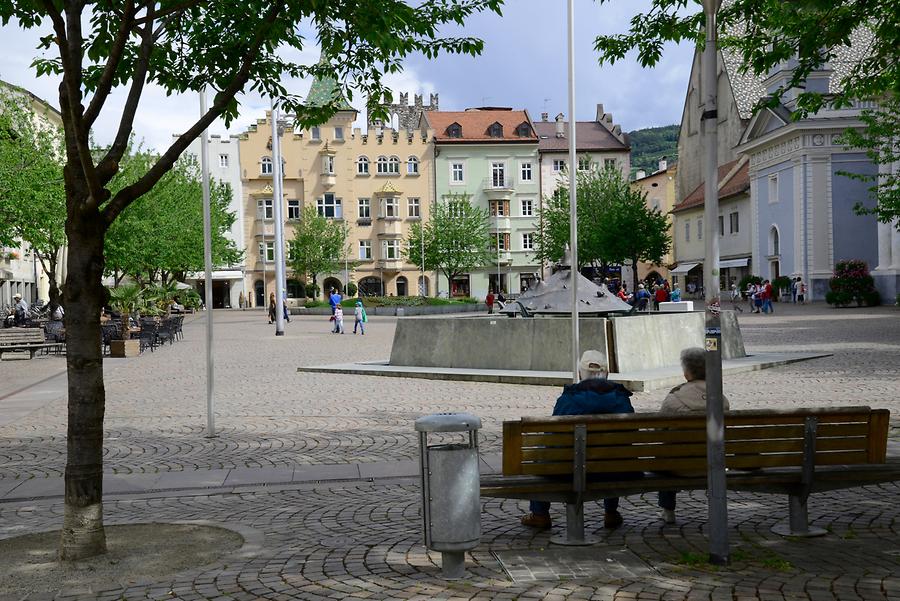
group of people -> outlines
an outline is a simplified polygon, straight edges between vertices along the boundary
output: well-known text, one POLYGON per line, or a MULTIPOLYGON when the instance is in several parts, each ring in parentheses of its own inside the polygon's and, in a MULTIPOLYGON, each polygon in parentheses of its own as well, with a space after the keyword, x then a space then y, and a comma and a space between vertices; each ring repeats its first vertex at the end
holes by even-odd
MULTIPOLYGON (((8 309, 3 317, 2 327, 21 327, 27 325, 29 317, 47 317, 46 313, 42 312, 43 301, 39 300, 35 303, 35 307, 38 312, 32 315, 32 308, 28 302, 24 299, 20 293, 16 293, 13 298, 13 303, 8 309)), ((49 316, 50 321, 62 321, 64 317, 65 313, 63 306, 58 303, 55 309, 49 316)))
POLYGON ((767 279, 760 284, 752 283, 748 286, 747 294, 750 304, 750 313, 774 313, 773 298, 774 289, 770 281, 767 279))
POLYGON ((495 305, 501 310, 505 307, 506 299, 501 290, 495 294, 492 288, 490 289, 485 299, 486 307, 487 305, 488 314, 493 314, 495 305))
POLYGON ((627 291, 627 284, 623 283, 615 292, 617 297, 631 305, 636 306, 638 311, 648 311, 652 300, 654 310, 660 310, 660 303, 667 302, 680 302, 682 298, 681 290, 678 285, 672 287, 667 280, 660 280, 651 284, 639 283, 638 288, 636 293, 632 294, 627 291))
MULTIPOLYGON (((344 334, 344 314, 342 305, 343 297, 335 288, 331 288, 329 296, 329 304, 331 309, 332 333, 344 334)), ((366 312, 361 299, 357 299, 354 308, 354 323, 353 334, 365 335, 365 324, 368 320, 366 312)))
MULTIPOLYGON (((554 407, 553 415, 579 415, 625 413, 635 413, 630 401, 632 393, 622 385, 608 380, 608 368, 604 355, 597 350, 588 350, 582 355, 579 365, 580 382, 565 386, 554 407)), ((672 389, 662 403, 660 413, 706 412, 705 351, 701 348, 694 347, 683 350, 680 358, 683 372, 686 382, 672 389)), ((530 512, 520 519, 523 525, 538 529, 549 529, 552 525, 549 502, 531 501, 530 512)), ((658 504, 661 509, 661 518, 667 525, 675 522, 676 495, 675 491, 660 491, 658 497, 658 504)), ((604 526, 608 529, 618 528, 623 522, 623 518, 618 510, 619 498, 606 498, 604 502, 604 526)), ((644 475, 639 472, 630 476, 638 479, 644 475)), ((724 406, 728 410, 728 401, 723 396, 724 406)))

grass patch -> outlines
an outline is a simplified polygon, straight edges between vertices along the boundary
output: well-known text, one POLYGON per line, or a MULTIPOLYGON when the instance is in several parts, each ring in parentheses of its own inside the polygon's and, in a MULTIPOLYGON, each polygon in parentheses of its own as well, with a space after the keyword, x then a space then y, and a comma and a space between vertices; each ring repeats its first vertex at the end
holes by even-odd
POLYGON ((788 572, 794 570, 795 568, 791 562, 771 552, 764 557, 763 557, 761 562, 764 567, 783 572, 788 572))

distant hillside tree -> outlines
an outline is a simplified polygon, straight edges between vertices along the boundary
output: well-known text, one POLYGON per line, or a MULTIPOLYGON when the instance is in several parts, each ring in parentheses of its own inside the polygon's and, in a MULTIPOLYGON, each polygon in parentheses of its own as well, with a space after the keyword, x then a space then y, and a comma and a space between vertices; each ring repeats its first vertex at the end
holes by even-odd
POLYGON ((679 125, 668 125, 666 126, 641 129, 628 133, 632 149, 631 153, 632 177, 637 170, 645 170, 648 174, 657 170, 659 161, 665 156, 669 164, 676 162, 678 157, 678 146, 679 125))

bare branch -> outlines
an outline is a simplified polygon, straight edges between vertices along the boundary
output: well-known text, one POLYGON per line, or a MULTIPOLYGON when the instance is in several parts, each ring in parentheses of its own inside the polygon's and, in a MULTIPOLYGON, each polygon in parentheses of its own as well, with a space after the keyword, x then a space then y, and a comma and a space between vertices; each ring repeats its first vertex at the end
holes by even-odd
POLYGON ((133 21, 135 9, 133 0, 129 0, 126 5, 118 33, 110 50, 109 56, 98 84, 90 103, 84 115, 85 126, 90 128, 99 114, 111 90, 115 74, 118 68, 129 37, 134 25, 133 21))
MULTIPOLYGON (((132 77, 132 84, 127 97, 116 136, 111 146, 98 166, 100 181, 105 185, 115 174, 118 162, 126 151, 133 127, 134 120, 146 81, 146 76, 149 68, 150 56, 154 44, 153 31, 153 22, 149 20, 143 28, 141 44, 132 77)), ((149 3, 148 12, 152 14, 154 10, 154 3, 149 3)))
POLYGON ((87 130, 84 125, 81 101, 82 53, 81 11, 83 6, 76 1, 67 6, 65 19, 55 6, 52 0, 43 0, 42 2, 53 24, 63 66, 63 79, 60 85, 60 103, 62 111, 68 116, 69 128, 65 128, 66 136, 67 156, 77 158, 91 197, 97 198, 101 193, 101 188, 98 184, 89 146, 87 130))
POLYGON ((151 189, 166 172, 170 170, 181 154, 191 142, 203 133, 213 121, 223 114, 228 105, 237 93, 241 91, 250 77, 253 64, 257 57, 282 7, 280 3, 272 3, 268 13, 257 31, 256 36, 246 53, 240 67, 231 81, 216 97, 210 109, 191 128, 181 135, 157 161, 146 174, 133 184, 120 190, 102 211, 102 216, 108 227, 129 204, 151 189))

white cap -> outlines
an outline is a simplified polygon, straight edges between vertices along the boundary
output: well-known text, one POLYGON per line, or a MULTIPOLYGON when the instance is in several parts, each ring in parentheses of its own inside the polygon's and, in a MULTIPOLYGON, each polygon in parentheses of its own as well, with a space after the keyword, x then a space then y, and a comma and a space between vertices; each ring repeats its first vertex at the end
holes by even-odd
POLYGON ((22 298, 21 294, 17 293, 14 296, 14 298, 18 298, 20 299, 22 298))
POLYGON ((579 364, 579 371, 582 378, 592 378, 600 376, 605 377, 608 373, 608 369, 606 356, 602 353, 596 350, 586 350, 582 355, 579 364))

